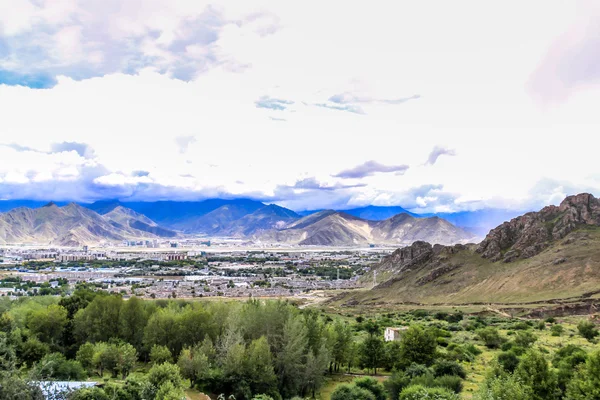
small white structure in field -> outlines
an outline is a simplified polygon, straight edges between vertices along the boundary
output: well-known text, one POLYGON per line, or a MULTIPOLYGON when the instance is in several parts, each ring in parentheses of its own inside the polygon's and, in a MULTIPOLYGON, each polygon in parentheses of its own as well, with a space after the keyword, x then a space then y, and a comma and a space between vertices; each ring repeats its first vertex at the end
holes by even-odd
POLYGON ((384 335, 384 339, 386 342, 400 340, 403 332, 407 330, 409 328, 407 327, 386 327, 384 335))

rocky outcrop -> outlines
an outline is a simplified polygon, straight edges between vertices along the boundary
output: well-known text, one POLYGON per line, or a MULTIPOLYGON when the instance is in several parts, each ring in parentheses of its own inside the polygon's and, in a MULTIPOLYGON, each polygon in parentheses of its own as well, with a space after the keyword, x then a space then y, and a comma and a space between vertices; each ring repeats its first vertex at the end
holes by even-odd
POLYGON ((530 258, 538 254, 550 245, 551 241, 560 240, 582 225, 600 226, 600 200, 589 194, 586 193, 568 197, 558 206, 548 206, 537 212, 531 212, 507 222, 492 230, 477 248, 477 252, 483 257, 495 261, 511 262, 520 259, 530 258))

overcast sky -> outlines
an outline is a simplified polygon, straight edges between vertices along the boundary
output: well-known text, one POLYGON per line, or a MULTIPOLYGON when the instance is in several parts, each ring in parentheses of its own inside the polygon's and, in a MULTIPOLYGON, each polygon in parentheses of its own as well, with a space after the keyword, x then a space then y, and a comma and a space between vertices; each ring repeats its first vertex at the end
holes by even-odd
POLYGON ((421 212, 470 210, 488 207, 529 209, 559 202, 566 195, 586 191, 600 195, 600 3, 569 1, 311 1, 230 1, 219 4, 196 0, 0 0, 0 151, 0 198, 90 201, 103 198, 134 200, 191 200, 212 197, 250 197, 298 209, 367 205, 398 205, 421 212))

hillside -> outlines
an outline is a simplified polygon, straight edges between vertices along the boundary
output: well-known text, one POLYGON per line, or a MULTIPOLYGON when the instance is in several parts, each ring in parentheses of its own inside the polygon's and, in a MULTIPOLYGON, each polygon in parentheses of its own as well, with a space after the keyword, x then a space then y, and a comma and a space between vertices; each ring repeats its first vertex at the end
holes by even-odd
POLYGON ((228 236, 241 237, 245 237, 273 229, 281 229, 301 218, 298 214, 288 209, 273 204, 263 207, 256 211, 230 223, 222 231, 228 236))
POLYGON ((111 210, 111 211, 103 215, 104 218, 110 220, 116 227, 127 227, 144 232, 146 232, 159 237, 177 237, 177 232, 163 228, 147 217, 132 210, 119 205, 111 210))
POLYGON ((290 224, 282 230, 277 231, 265 232, 258 236, 258 240, 283 242, 301 245, 324 246, 353 246, 373 244, 410 244, 417 240, 429 240, 436 243, 449 244, 465 242, 472 238, 470 234, 438 218, 416 218, 407 214, 400 214, 382 221, 372 221, 356 217, 346 213, 329 210, 325 210, 304 217, 290 224))
MULTIPOLYGON (((135 227, 145 227, 150 225, 145 217, 133 214, 130 210, 123 209, 113 212, 112 216, 106 217, 74 203, 60 207, 52 202, 42 207, 34 209, 22 207, 0 214, 0 243, 26 243, 47 244, 65 246, 79 246, 85 244, 92 244, 105 241, 118 241, 131 238, 154 238, 160 236, 165 232, 158 229, 153 233, 135 227)), ((159 228, 154 225, 154 229, 159 228)))
MULTIPOLYGON (((600 201, 588 193, 566 198, 559 207, 549 206, 539 212, 529 213, 505 223, 490 232, 480 245, 433 246, 424 242, 417 242, 410 246, 397 250, 375 267, 378 285, 371 290, 348 294, 337 301, 341 304, 357 304, 366 305, 411 303, 440 304, 555 302, 559 299, 598 297, 600 283, 600 201)), ((373 281, 371 275, 365 278, 365 283, 373 281)))

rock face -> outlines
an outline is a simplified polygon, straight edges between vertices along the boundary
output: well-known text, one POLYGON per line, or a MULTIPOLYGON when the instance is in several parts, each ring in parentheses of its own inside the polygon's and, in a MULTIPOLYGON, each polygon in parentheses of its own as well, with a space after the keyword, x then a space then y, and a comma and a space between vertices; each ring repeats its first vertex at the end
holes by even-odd
POLYGON ((393 283, 403 279, 405 273, 413 270, 422 269, 429 270, 428 274, 417 281, 417 285, 422 285, 431 281, 461 266, 460 264, 449 262, 450 256, 468 248, 466 245, 459 244, 452 246, 434 245, 421 241, 417 241, 411 245, 394 251, 390 256, 385 257, 377 267, 377 271, 382 272, 390 272, 395 276, 377 287, 384 287, 391 286, 393 283))
POLYGON ((600 226, 600 200, 589 194, 586 193, 568 197, 558 206, 548 206, 537 212, 532 212, 504 223, 491 231, 476 250, 483 257, 495 261, 511 262, 520 259, 529 258, 538 254, 546 248, 552 241, 561 239, 577 228, 583 225, 600 226))

